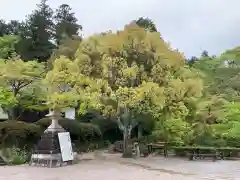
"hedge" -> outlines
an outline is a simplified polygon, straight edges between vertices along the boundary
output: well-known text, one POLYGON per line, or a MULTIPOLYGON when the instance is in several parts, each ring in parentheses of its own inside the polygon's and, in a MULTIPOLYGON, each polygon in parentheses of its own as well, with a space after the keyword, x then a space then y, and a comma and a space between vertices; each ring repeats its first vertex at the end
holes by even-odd
MULTIPOLYGON (((59 123, 65 130, 69 131, 72 139, 73 140, 89 141, 90 140, 100 138, 102 134, 98 126, 90 123, 81 123, 75 120, 73 120, 65 118, 61 118, 59 121, 59 123)), ((49 118, 44 118, 40 120, 34 123, 39 126, 44 130, 50 125, 51 121, 51 119, 49 118)))
MULTIPOLYGON (((0 123, 0 145, 4 146, 5 147, 13 147, 13 146, 21 148, 25 147, 26 148, 30 147, 31 149, 32 145, 36 144, 39 139, 46 128, 50 125, 51 121, 49 118, 44 118, 34 123, 28 123, 21 121, 9 120, 1 122, 0 123)), ((68 119, 60 119, 59 124, 66 130, 70 132, 71 137, 73 141, 84 142, 86 142, 100 140, 102 136, 100 129, 97 126, 90 123, 80 123, 77 121, 72 120, 68 119)))
POLYGON ((1 145, 5 146, 6 147, 15 146, 22 147, 28 145, 29 145, 34 142, 38 139, 42 131, 40 127, 35 124, 30 123, 26 123, 22 121, 8 120, 6 121, 0 122, 0 139, 1 145))

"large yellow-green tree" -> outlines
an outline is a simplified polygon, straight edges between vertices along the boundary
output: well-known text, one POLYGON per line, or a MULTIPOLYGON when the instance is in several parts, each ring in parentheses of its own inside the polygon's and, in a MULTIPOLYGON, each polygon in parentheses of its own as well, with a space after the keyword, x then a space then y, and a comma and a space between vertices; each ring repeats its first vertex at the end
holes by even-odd
MULTIPOLYGON (((191 71, 186 64, 183 55, 176 50, 172 49, 169 45, 162 40, 159 33, 146 31, 135 24, 125 26, 124 30, 113 33, 111 32, 93 36, 83 41, 76 53, 76 61, 79 67, 80 72, 85 75, 95 79, 102 79, 102 81, 107 82, 106 89, 102 93, 102 106, 100 110, 105 114, 114 118, 120 122, 122 113, 120 109, 125 109, 125 112, 129 112, 128 119, 132 119, 131 123, 136 124, 133 120, 140 114, 146 113, 151 115, 155 119, 159 121, 166 122, 168 118, 175 119, 180 119, 181 122, 189 112, 188 102, 193 101, 201 95, 202 88, 202 84, 197 74, 191 71)), ((123 122, 119 127, 130 127, 128 122, 125 126, 123 122)), ((171 132, 169 129, 167 133, 171 132)))

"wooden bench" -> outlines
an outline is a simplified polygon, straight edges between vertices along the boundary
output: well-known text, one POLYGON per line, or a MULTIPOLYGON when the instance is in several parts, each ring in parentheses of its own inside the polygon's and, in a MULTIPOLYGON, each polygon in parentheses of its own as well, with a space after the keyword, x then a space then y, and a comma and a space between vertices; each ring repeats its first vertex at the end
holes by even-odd
POLYGON ((165 158, 166 157, 168 156, 167 146, 166 142, 158 142, 156 143, 151 143, 147 145, 148 147, 149 154, 156 150, 163 150, 165 158))
POLYGON ((189 158, 189 160, 194 160, 201 159, 210 158, 214 161, 219 160, 217 159, 221 158, 220 154, 217 150, 217 149, 210 147, 176 147, 175 150, 181 150, 179 151, 184 152, 183 154, 187 155, 189 158))
POLYGON ((121 141, 117 141, 114 143, 114 147, 113 148, 114 152, 122 153, 123 151, 123 143, 125 142, 121 141))
POLYGON ((220 158, 221 158, 220 154, 216 151, 217 152, 199 152, 193 151, 195 152, 190 152, 189 155, 189 160, 195 160, 199 159, 212 158, 213 161, 215 161, 219 159, 220 158))
POLYGON ((222 148, 217 148, 218 151, 222 159, 231 159, 240 158, 240 148, 230 147, 226 147, 222 148))

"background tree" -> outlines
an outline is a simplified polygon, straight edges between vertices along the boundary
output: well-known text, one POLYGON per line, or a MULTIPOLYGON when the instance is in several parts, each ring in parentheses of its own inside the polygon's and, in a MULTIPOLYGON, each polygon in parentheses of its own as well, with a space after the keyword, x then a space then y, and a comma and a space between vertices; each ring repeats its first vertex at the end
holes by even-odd
POLYGON ((81 30, 82 30, 82 26, 77 23, 78 20, 77 19, 74 12, 72 12, 72 10, 70 6, 66 4, 61 4, 56 11, 54 16, 55 24, 55 36, 56 42, 58 45, 61 44, 61 40, 63 40, 67 38, 72 38, 73 35, 78 35, 80 29, 81 30))
POLYGON ((2 36, 4 37, 0 37, 0 58, 3 59, 7 59, 11 57, 12 55, 16 54, 16 47, 20 39, 18 36, 6 35, 2 36))
POLYGON ((205 85, 205 92, 209 94, 210 96, 217 95, 215 96, 220 96, 230 101, 234 100, 235 101, 239 101, 239 96, 240 88, 237 83, 240 77, 239 70, 239 66, 237 65, 238 61, 238 60, 234 58, 237 57, 237 51, 231 50, 229 50, 225 52, 219 57, 214 57, 216 58, 210 57, 200 58, 200 60, 195 63, 192 67, 199 70, 203 73, 203 77, 205 85), (227 67, 226 65, 225 63, 227 63, 227 67))
MULTIPOLYGON (((76 50, 77 49, 82 38, 78 34, 81 29, 82 31, 82 26, 77 23, 77 19, 74 13, 69 5, 65 4, 60 5, 58 9, 54 12, 51 8, 47 3, 47 0, 42 0, 37 6, 36 10, 33 11, 25 20, 21 22, 13 20, 7 23, 3 20, 1 20, 0 25, 0 37, 7 35, 15 35, 19 37, 18 42, 14 43, 15 52, 20 55, 23 60, 32 60, 34 59, 40 62, 46 62, 51 56, 51 60, 57 58, 61 55, 65 55, 72 59, 76 50), (50 55, 54 52, 53 56, 50 55)), ((2 58, 6 58, 6 56, 2 56, 2 58)), ((6 51, 6 49, 3 50, 6 51)))
MULTIPOLYGON (((37 81, 40 81, 42 76, 44 72, 44 67, 43 65, 36 62, 35 61, 25 62, 20 59, 15 58, 7 61, 2 60, 0 66, 0 74, 1 86, 3 87, 12 93, 13 97, 19 102, 20 101, 20 97, 19 96, 22 91, 37 81)), ((15 108, 18 104, 14 107, 9 109, 8 112, 9 118, 15 120, 17 119, 17 115, 16 108, 15 108)))
POLYGON ((197 62, 199 59, 195 56, 193 56, 189 59, 187 59, 187 62, 189 66, 193 66, 193 64, 197 62))
POLYGON ((53 62, 53 66, 52 70, 48 71, 48 72, 44 80, 44 83, 46 88, 47 100, 49 108, 53 109, 60 112, 62 108, 69 107, 75 107, 80 103, 80 109, 78 110, 85 113, 87 108, 92 106, 98 102, 95 97, 99 94, 100 87, 98 81, 95 81, 84 75, 79 71, 78 66, 76 61, 73 61, 63 56, 60 57, 53 62))
POLYGON ((240 58, 240 46, 238 46, 232 49, 229 49, 222 53, 221 55, 221 59, 224 60, 231 60, 235 61, 235 63, 239 62, 240 58))
POLYGON ((29 60, 36 59, 40 62, 46 62, 49 57, 51 56, 52 52, 55 47, 55 45, 51 42, 53 38, 54 23, 53 22, 53 11, 47 4, 47 0, 42 0, 40 4, 37 5, 37 9, 32 12, 28 17, 26 21, 26 25, 24 31, 22 35, 22 39, 23 39, 18 47, 22 47, 19 51, 23 59, 29 60))
POLYGON ((16 20, 12 20, 8 23, 7 24, 7 33, 5 34, 12 35, 16 35, 20 36, 24 28, 24 24, 25 26, 24 22, 20 22, 16 20))
POLYGON ((0 19, 0 37, 8 34, 8 29, 7 25, 4 20, 0 19))
POLYGON ((201 54, 202 57, 209 57, 209 55, 208 51, 204 50, 201 54))
POLYGON ((48 63, 47 65, 50 70, 52 68, 52 64, 56 58, 57 59, 61 57, 59 56, 64 56, 71 60, 73 60, 75 58, 75 54, 82 40, 83 39, 79 36, 72 36, 71 38, 69 37, 61 40, 60 44, 59 44, 57 49, 52 53, 51 57, 48 61, 48 63))
POLYGON ((138 18, 138 19, 134 21, 139 27, 143 28, 148 31, 153 32, 157 32, 157 30, 156 26, 152 20, 148 18, 145 18, 142 17, 138 18))

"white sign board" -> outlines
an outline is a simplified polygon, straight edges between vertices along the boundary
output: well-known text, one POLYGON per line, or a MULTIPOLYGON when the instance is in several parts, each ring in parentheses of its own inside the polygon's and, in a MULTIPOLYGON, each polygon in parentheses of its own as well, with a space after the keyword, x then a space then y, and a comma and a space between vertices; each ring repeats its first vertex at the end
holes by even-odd
POLYGON ((75 118, 75 109, 73 108, 69 108, 65 110, 65 118, 72 119, 74 120, 75 118))
POLYGON ((69 132, 60 132, 62 133, 58 133, 58 135, 60 146, 62 156, 62 160, 65 161, 70 161, 74 159, 73 154, 71 140, 69 132))

